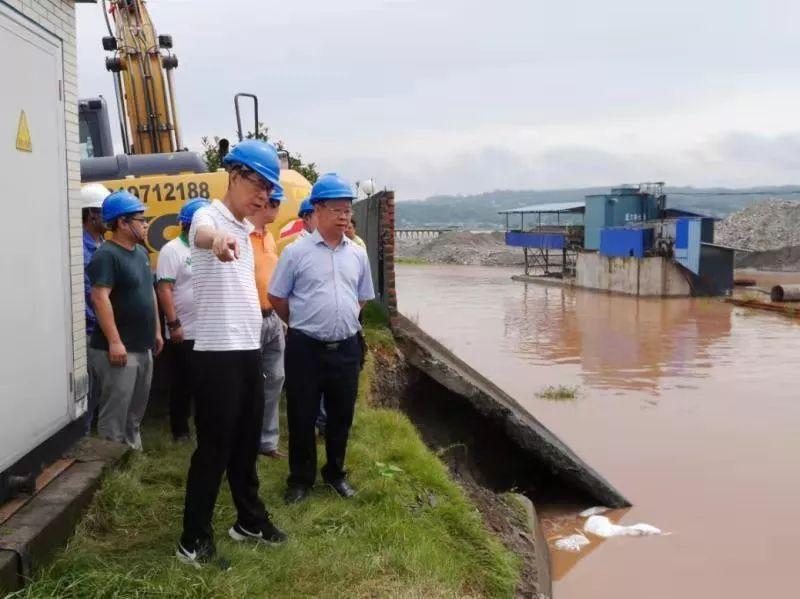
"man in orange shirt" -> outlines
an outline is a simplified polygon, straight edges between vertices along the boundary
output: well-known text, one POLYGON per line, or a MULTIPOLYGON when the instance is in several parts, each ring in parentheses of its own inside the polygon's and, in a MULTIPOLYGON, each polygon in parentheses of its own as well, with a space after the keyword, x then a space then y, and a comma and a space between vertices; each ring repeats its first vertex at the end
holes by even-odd
POLYGON ((262 358, 265 404, 259 453, 274 459, 285 457, 279 450, 279 400, 284 381, 284 358, 285 340, 282 322, 274 310, 267 296, 267 290, 274 270, 278 261, 277 247, 274 237, 266 227, 275 221, 283 197, 282 192, 275 190, 265 206, 247 219, 256 227, 250 236, 254 254, 254 267, 257 289, 263 317, 261 332, 262 358))

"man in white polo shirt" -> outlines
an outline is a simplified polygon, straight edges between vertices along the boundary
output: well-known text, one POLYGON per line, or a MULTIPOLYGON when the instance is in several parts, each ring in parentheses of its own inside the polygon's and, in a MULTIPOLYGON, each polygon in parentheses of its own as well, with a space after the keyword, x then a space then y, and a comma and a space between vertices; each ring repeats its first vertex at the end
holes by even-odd
MULTIPOLYGON (((264 406, 264 396, 260 344, 262 317, 255 281, 253 251, 249 236, 254 227, 245 219, 264 206, 273 189, 279 188, 280 163, 275 149, 263 141, 248 140, 237 145, 222 161, 229 173, 229 187, 222 201, 217 200, 195 213, 189 235, 196 316, 194 358, 197 376, 196 401, 197 447, 191 459, 186 490, 183 532, 176 554, 181 561, 198 568, 212 560, 216 553, 211 522, 222 476, 226 472, 237 513, 237 520, 228 532, 233 540, 276 544, 286 541, 286 535, 275 526, 258 494, 259 483, 256 468, 264 406)), ((230 567, 225 559, 219 559, 220 568, 230 567)))

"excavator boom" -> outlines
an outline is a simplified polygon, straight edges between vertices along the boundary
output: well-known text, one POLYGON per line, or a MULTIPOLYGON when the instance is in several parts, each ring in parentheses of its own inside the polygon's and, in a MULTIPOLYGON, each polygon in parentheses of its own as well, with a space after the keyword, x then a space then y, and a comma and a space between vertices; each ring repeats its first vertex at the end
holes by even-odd
MULTIPOLYGON (((144 0, 102 0, 109 33, 103 40, 103 49, 114 54, 106 58, 106 68, 113 73, 121 136, 125 155, 116 155, 112 146, 108 109, 104 97, 86 98, 79 101, 80 132, 83 155, 81 162, 82 183, 99 182, 111 190, 126 190, 140 198, 145 205, 149 228, 145 242, 151 254, 151 265, 155 268, 160 248, 181 231, 176 215, 184 203, 194 198, 224 198, 228 184, 228 174, 223 170, 209 173, 206 163, 200 155, 183 147, 180 135, 172 76, 178 63, 172 51, 171 36, 157 34, 144 0)), ((288 164, 282 164, 281 181, 285 196, 276 221, 269 226, 280 250, 295 239, 298 231, 297 211, 302 200, 310 194, 311 184, 299 173, 288 168, 288 164)), ((239 93, 234 100, 239 141, 245 136, 240 111, 240 100, 247 97, 253 101, 254 133, 259 131, 258 99, 254 94, 239 93)), ((227 140, 221 140, 219 152, 227 152, 227 140)))
POLYGON ((172 74, 177 65, 177 58, 169 52, 172 45, 171 37, 157 35, 144 0, 112 0, 107 8, 112 35, 104 39, 104 47, 116 53, 106 61, 106 68, 114 74, 123 140, 127 154, 154 154, 181 151, 181 139, 177 124, 177 110, 172 82, 172 74))

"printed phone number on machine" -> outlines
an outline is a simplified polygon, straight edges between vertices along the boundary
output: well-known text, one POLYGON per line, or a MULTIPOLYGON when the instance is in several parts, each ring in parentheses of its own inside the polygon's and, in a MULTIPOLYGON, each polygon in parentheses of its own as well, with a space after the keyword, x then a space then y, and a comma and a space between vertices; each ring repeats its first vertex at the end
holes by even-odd
POLYGON ((205 182, 192 182, 183 182, 176 184, 171 183, 157 184, 142 184, 119 188, 120 191, 125 190, 141 199, 146 205, 149 201, 162 202, 166 202, 177 201, 181 202, 198 197, 210 199, 209 183, 205 182))

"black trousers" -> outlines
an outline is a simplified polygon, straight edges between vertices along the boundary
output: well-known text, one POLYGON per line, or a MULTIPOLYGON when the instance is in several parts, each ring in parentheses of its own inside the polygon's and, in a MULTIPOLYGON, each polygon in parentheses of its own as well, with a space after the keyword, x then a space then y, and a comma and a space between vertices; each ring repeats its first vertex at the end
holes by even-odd
POLYGON ((174 438, 181 437, 189 435, 189 419, 191 415, 192 400, 194 393, 194 385, 195 381, 192 352, 194 344, 194 340, 188 340, 178 343, 168 341, 168 349, 171 367, 171 377, 169 399, 169 407, 171 431, 174 438))
POLYGON ((316 476, 317 457, 316 452, 315 423, 319 411, 320 397, 323 393, 327 418, 325 438, 327 461, 321 472, 325 482, 335 482, 344 477, 346 473, 344 467, 346 449, 356 401, 361 358, 361 349, 357 335, 333 345, 318 341, 296 330, 290 329, 287 338, 285 358, 288 428, 289 432, 289 461, 290 473, 288 479, 290 485, 313 486, 316 476))
POLYGON ((258 495, 259 484, 256 468, 264 406, 263 379, 260 350, 219 352, 193 351, 194 367, 197 374, 196 399, 197 447, 192 457, 187 481, 182 542, 191 543, 199 539, 213 539, 211 521, 223 473, 227 472, 227 476, 240 524, 253 531, 266 520, 266 509, 258 495))

